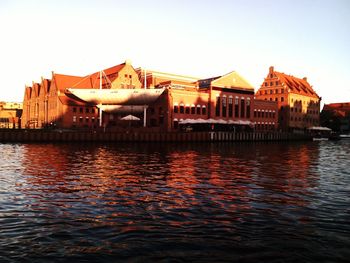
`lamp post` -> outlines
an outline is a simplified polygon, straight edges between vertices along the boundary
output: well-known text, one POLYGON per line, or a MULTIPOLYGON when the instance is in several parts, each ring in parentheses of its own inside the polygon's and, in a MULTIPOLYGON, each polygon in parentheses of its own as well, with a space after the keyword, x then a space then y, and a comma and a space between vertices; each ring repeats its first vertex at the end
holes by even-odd
MULTIPOLYGON (((148 88, 147 87, 147 77, 146 68, 144 71, 144 89, 148 88)), ((146 127, 146 116, 147 118, 146 113, 147 109, 145 104, 144 106, 144 115, 143 120, 144 118, 143 126, 146 127)))

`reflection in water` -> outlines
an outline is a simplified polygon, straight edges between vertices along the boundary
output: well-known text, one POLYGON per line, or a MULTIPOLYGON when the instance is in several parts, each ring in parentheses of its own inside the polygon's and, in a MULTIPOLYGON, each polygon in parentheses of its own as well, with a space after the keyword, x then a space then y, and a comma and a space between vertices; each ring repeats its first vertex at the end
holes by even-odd
POLYGON ((3 153, 0 163, 3 173, 0 177, 0 261, 8 262, 68 260, 83 261, 117 261, 130 260, 138 262, 169 261, 213 262, 232 261, 256 262, 329 261, 346 260, 348 256, 350 229, 347 222, 349 218, 349 162, 350 143, 346 141, 317 143, 195 144, 131 144, 109 145, 92 144, 88 145, 72 144, 2 144, 3 153))

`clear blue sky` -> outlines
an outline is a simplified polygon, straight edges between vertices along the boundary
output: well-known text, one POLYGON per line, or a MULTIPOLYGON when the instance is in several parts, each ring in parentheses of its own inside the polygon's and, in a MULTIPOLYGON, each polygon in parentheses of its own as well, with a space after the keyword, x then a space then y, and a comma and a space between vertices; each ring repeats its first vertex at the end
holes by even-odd
POLYGON ((217 0, 213 1, 181 0, 174 1, 160 0, 124 0, 81 0, 32 1, 0 0, 0 67, 1 77, 0 100, 13 101, 22 101, 25 83, 29 85, 34 81, 40 81, 41 76, 50 77, 52 71, 64 74, 85 75, 123 62, 127 59, 131 59, 133 66, 168 72, 201 77, 209 77, 224 74, 234 70, 240 73, 258 89, 268 71, 269 66, 274 65, 276 70, 299 77, 307 76, 310 83, 322 98, 324 103, 350 101, 350 0, 217 0))

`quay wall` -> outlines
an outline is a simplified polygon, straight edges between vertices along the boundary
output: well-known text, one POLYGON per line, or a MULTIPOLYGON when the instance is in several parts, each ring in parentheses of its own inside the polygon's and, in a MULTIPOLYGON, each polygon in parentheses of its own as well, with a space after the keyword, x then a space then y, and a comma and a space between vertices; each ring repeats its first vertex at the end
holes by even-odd
POLYGON ((152 132, 99 132, 77 131, 58 131, 36 130, 0 130, 0 142, 4 143, 9 142, 27 142, 31 143, 52 142, 208 142, 249 141, 282 141, 305 140, 310 139, 310 136, 287 133, 273 132, 269 133, 263 132, 254 132, 250 133, 246 132, 156 132, 158 133, 152 132))

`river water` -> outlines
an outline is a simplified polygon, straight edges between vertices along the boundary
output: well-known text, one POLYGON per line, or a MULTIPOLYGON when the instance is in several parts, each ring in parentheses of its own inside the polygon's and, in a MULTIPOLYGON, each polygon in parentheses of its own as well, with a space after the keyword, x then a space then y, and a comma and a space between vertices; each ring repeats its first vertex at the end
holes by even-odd
POLYGON ((0 262, 345 262, 350 260, 350 140, 332 142, 263 143, 167 144, 0 144, 0 262))

